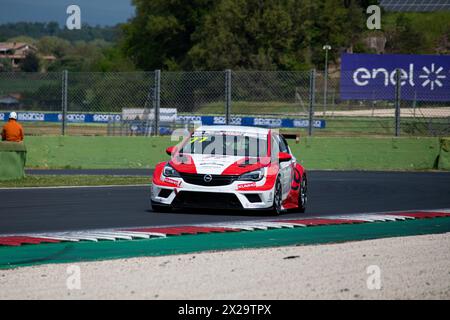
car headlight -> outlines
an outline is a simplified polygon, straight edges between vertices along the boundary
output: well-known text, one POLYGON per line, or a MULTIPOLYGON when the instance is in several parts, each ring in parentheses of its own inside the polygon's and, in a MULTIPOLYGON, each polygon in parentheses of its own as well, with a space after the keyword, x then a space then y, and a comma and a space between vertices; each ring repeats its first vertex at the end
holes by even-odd
POLYGON ((246 173, 242 175, 237 179, 240 181, 259 181, 263 179, 264 175, 264 169, 260 169, 246 173))
POLYGON ((180 175, 170 164, 166 164, 166 165, 163 170, 162 174, 166 177, 179 178, 180 176, 180 175))

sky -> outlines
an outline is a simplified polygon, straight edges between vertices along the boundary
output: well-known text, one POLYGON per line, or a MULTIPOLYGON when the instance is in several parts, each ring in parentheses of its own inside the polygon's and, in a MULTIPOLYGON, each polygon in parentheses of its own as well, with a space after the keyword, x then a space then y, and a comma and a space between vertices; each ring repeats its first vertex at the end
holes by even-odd
POLYGON ((81 22, 93 25, 116 25, 114 24, 125 22, 134 15, 134 8, 131 4, 131 0, 0 0, 0 24, 11 22, 17 22, 21 21, 30 22, 44 22, 55 21, 64 26, 69 15, 66 12, 67 7, 72 4, 78 5, 81 10, 81 22))

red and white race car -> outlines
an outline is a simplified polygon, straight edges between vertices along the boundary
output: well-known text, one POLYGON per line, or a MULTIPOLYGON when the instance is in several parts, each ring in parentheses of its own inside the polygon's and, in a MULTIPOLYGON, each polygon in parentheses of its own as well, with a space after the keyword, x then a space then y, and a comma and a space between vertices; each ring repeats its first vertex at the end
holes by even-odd
POLYGON ((306 171, 296 160, 283 136, 274 130, 253 127, 235 126, 202 126, 197 129, 177 146, 167 148, 166 152, 171 156, 171 160, 157 164, 153 174, 153 181, 151 189, 151 202, 154 211, 165 211, 175 208, 249 209, 262 210, 266 209, 278 214, 288 209, 304 212, 306 208, 307 198, 307 182, 306 171))

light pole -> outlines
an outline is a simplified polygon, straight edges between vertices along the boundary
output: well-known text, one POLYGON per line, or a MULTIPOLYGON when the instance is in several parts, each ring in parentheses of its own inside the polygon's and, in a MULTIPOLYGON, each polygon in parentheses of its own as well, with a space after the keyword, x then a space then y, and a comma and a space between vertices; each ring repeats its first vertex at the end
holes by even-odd
POLYGON ((323 46, 323 50, 325 50, 325 65, 324 84, 324 104, 323 115, 325 116, 327 105, 327 94, 328 70, 328 51, 331 50, 331 46, 327 44, 323 46))

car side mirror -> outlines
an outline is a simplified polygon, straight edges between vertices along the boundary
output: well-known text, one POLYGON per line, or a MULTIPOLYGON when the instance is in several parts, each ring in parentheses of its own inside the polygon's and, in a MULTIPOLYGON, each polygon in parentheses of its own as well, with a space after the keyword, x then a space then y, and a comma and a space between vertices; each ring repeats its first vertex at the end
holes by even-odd
POLYGON ((291 160, 292 158, 293 157, 289 154, 285 152, 279 152, 278 154, 278 158, 279 162, 286 162, 291 160))
POLYGON ((175 146, 171 146, 167 148, 166 149, 166 153, 170 156, 176 151, 176 147, 175 146))

